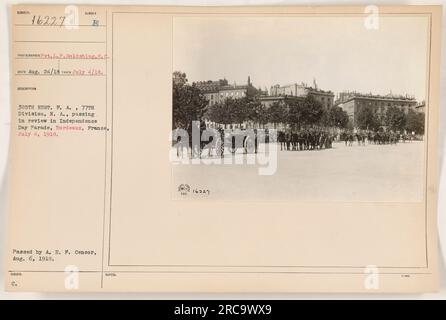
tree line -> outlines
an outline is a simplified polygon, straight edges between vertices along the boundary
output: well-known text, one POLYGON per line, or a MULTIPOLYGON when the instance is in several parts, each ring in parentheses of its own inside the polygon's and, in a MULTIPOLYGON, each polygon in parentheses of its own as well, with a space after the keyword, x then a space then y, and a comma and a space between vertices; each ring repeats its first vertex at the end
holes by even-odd
POLYGON ((240 99, 229 98, 221 102, 208 107, 205 117, 210 121, 225 125, 237 124, 240 125, 246 122, 252 122, 258 127, 262 128, 266 124, 272 124, 275 128, 280 124, 284 124, 294 129, 316 126, 346 128, 349 120, 347 113, 339 107, 332 107, 327 109, 318 101, 313 96, 309 95, 302 99, 298 99, 291 97, 286 97, 281 101, 275 101, 269 106, 264 105, 257 97, 252 97, 248 96, 240 99))
POLYGON ((339 107, 333 107, 328 110, 318 101, 311 95, 299 100, 291 97, 287 97, 281 102, 274 102, 268 107, 262 104, 254 90, 249 91, 245 97, 237 99, 228 98, 221 102, 208 107, 208 102, 204 96, 196 86, 189 84, 185 73, 177 71, 173 73, 173 111, 172 124, 173 128, 183 128, 187 129, 192 121, 204 119, 227 126, 235 124, 240 125, 248 121, 254 123, 259 127, 263 127, 269 123, 274 125, 285 124, 295 128, 307 127, 317 125, 344 128, 348 125, 348 115, 339 107))
MULTIPOLYGON (((269 107, 262 104, 254 90, 250 90, 245 97, 237 99, 228 98, 221 102, 209 106, 207 100, 198 88, 194 85, 189 84, 185 73, 174 71, 173 76, 173 112, 172 123, 173 129, 178 128, 188 129, 193 121, 204 119, 223 125, 227 127, 235 124, 240 125, 247 122, 251 122, 261 129, 267 124, 273 124, 274 128, 281 124, 286 125, 293 129, 298 129, 317 126, 322 127, 333 127, 341 129, 353 129, 353 125, 347 113, 338 106, 326 108, 310 94, 301 100, 294 97, 286 97, 281 101, 274 102, 269 107)), ((396 107, 389 107, 384 114, 379 114, 370 108, 360 108, 356 116, 356 126, 360 129, 378 131, 384 126, 393 131, 403 131, 414 132, 418 134, 424 134, 424 114, 410 110, 408 114, 396 107)))
POLYGON ((359 108, 356 118, 356 124, 359 129, 367 130, 378 131, 384 126, 389 130, 396 132, 404 132, 413 133, 420 135, 424 134, 425 122, 425 117, 424 113, 417 112, 411 109, 407 113, 396 106, 389 106, 384 113, 379 113, 370 108, 359 108))

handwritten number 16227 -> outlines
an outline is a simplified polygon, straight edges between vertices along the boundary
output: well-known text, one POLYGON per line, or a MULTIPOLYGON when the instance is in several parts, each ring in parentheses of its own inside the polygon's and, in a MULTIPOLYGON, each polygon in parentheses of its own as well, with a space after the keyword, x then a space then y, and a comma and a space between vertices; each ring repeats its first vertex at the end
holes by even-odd
POLYGON ((65 21, 65 16, 47 16, 35 15, 32 17, 31 24, 34 25, 54 26, 63 26, 65 21))

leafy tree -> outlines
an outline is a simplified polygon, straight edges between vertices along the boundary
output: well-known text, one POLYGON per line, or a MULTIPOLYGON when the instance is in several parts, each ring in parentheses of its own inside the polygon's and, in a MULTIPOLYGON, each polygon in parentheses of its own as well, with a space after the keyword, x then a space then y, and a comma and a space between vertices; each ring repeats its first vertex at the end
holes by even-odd
POLYGON ((325 120, 326 125, 333 127, 343 128, 347 128, 349 122, 349 118, 347 112, 342 109, 343 108, 336 106, 331 107, 327 110, 325 120))
POLYGON ((181 86, 185 85, 188 81, 185 73, 184 73, 180 71, 174 71, 173 74, 173 83, 176 85, 181 86))
POLYGON ((313 96, 309 95, 302 100, 298 100, 289 98, 285 100, 288 107, 288 123, 293 127, 299 128, 305 126, 322 125, 323 121, 326 111, 322 104, 318 101, 313 97, 313 96))
POLYGON ((180 128, 187 129, 191 126, 192 122, 201 120, 206 110, 208 102, 197 87, 189 85, 187 81, 186 74, 178 71, 173 72, 173 91, 172 95, 173 111, 172 124, 173 128, 180 128))
POLYGON ((387 110, 385 114, 385 123, 388 128, 394 131, 402 131, 405 129, 406 125, 406 116, 403 110, 395 106, 390 106, 387 110))
POLYGON ((356 122, 357 126, 361 129, 370 130, 378 130, 380 126, 380 121, 379 121, 377 113, 371 108, 363 107, 364 108, 359 108, 358 113, 356 118, 356 122))
POLYGON ((287 114, 287 121, 286 121, 291 127, 296 128, 300 128, 302 124, 302 120, 303 114, 302 104, 297 101, 298 100, 292 99, 288 99, 287 98, 286 103, 288 107, 287 114))
POLYGON ((211 121, 227 125, 230 124, 238 124, 240 125, 246 121, 250 120, 257 121, 260 114, 255 114, 255 106, 254 100, 243 98, 241 99, 227 98, 224 102, 218 103, 208 107, 208 112, 207 110, 206 117, 211 121))
POLYGON ((409 133, 414 132, 421 135, 424 134, 425 124, 425 114, 423 113, 416 112, 412 110, 409 110, 408 114, 406 116, 406 124, 405 128, 409 133))
POLYGON ((227 125, 232 123, 231 111, 227 107, 224 103, 217 103, 208 107, 206 114, 206 118, 210 120, 211 121, 221 124, 227 125))
POLYGON ((304 101, 299 101, 295 103, 297 108, 293 112, 291 107, 290 110, 290 114, 294 114, 289 118, 294 124, 306 126, 321 125, 326 111, 322 104, 318 101, 311 95, 307 95, 303 100, 304 101))
POLYGON ((269 122, 273 123, 274 124, 274 128, 276 128, 276 125, 280 123, 286 123, 287 121, 287 110, 286 106, 282 103, 278 102, 274 102, 268 109, 268 114, 269 122))
POLYGON ((248 120, 250 120, 259 125, 259 127, 262 127, 269 122, 270 122, 270 119, 268 111, 266 106, 262 104, 259 100, 253 99, 247 103, 248 115, 247 121, 248 120))
POLYGON ((261 91, 250 84, 249 84, 246 90, 246 97, 248 100, 252 100, 257 96, 259 95, 261 91))
POLYGON ((303 123, 306 125, 311 125, 309 126, 321 124, 321 120, 322 120, 326 111, 323 105, 318 101, 311 95, 308 95, 304 100, 302 104, 304 118, 303 116, 303 123))
POLYGON ((235 123, 240 125, 248 119, 247 106, 247 101, 244 99, 237 99, 229 98, 225 100, 224 104, 227 109, 230 113, 231 123, 235 123))

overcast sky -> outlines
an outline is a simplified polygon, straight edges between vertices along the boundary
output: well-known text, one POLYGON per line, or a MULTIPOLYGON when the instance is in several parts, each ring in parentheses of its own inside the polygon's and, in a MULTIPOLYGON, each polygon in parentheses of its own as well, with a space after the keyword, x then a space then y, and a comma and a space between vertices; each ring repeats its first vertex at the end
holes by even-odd
POLYGON ((246 84, 248 75, 255 86, 263 88, 276 84, 285 84, 305 82, 310 86, 316 78, 319 88, 337 93, 344 90, 354 90, 365 93, 387 94, 391 89, 394 94, 410 94, 421 100, 425 99, 428 44, 428 18, 424 16, 380 16, 379 30, 367 30, 364 26, 364 19, 359 17, 312 17, 251 18, 227 17, 217 18, 183 17, 174 19, 174 69, 186 72, 189 81, 226 79, 231 83, 246 84))

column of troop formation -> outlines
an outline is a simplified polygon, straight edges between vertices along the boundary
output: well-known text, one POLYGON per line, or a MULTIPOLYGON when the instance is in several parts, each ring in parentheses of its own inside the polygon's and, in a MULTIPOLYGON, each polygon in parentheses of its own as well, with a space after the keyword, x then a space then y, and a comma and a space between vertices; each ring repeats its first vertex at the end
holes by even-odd
POLYGON ((396 144, 399 142, 404 142, 413 140, 413 136, 409 134, 401 134, 393 132, 383 132, 367 130, 354 132, 353 130, 346 130, 337 134, 331 133, 328 130, 319 128, 318 129, 310 128, 296 131, 290 130, 278 131, 277 139, 280 144, 280 150, 293 151, 316 150, 332 148, 333 141, 344 141, 346 146, 353 146, 356 140, 357 145, 376 144, 396 144))

